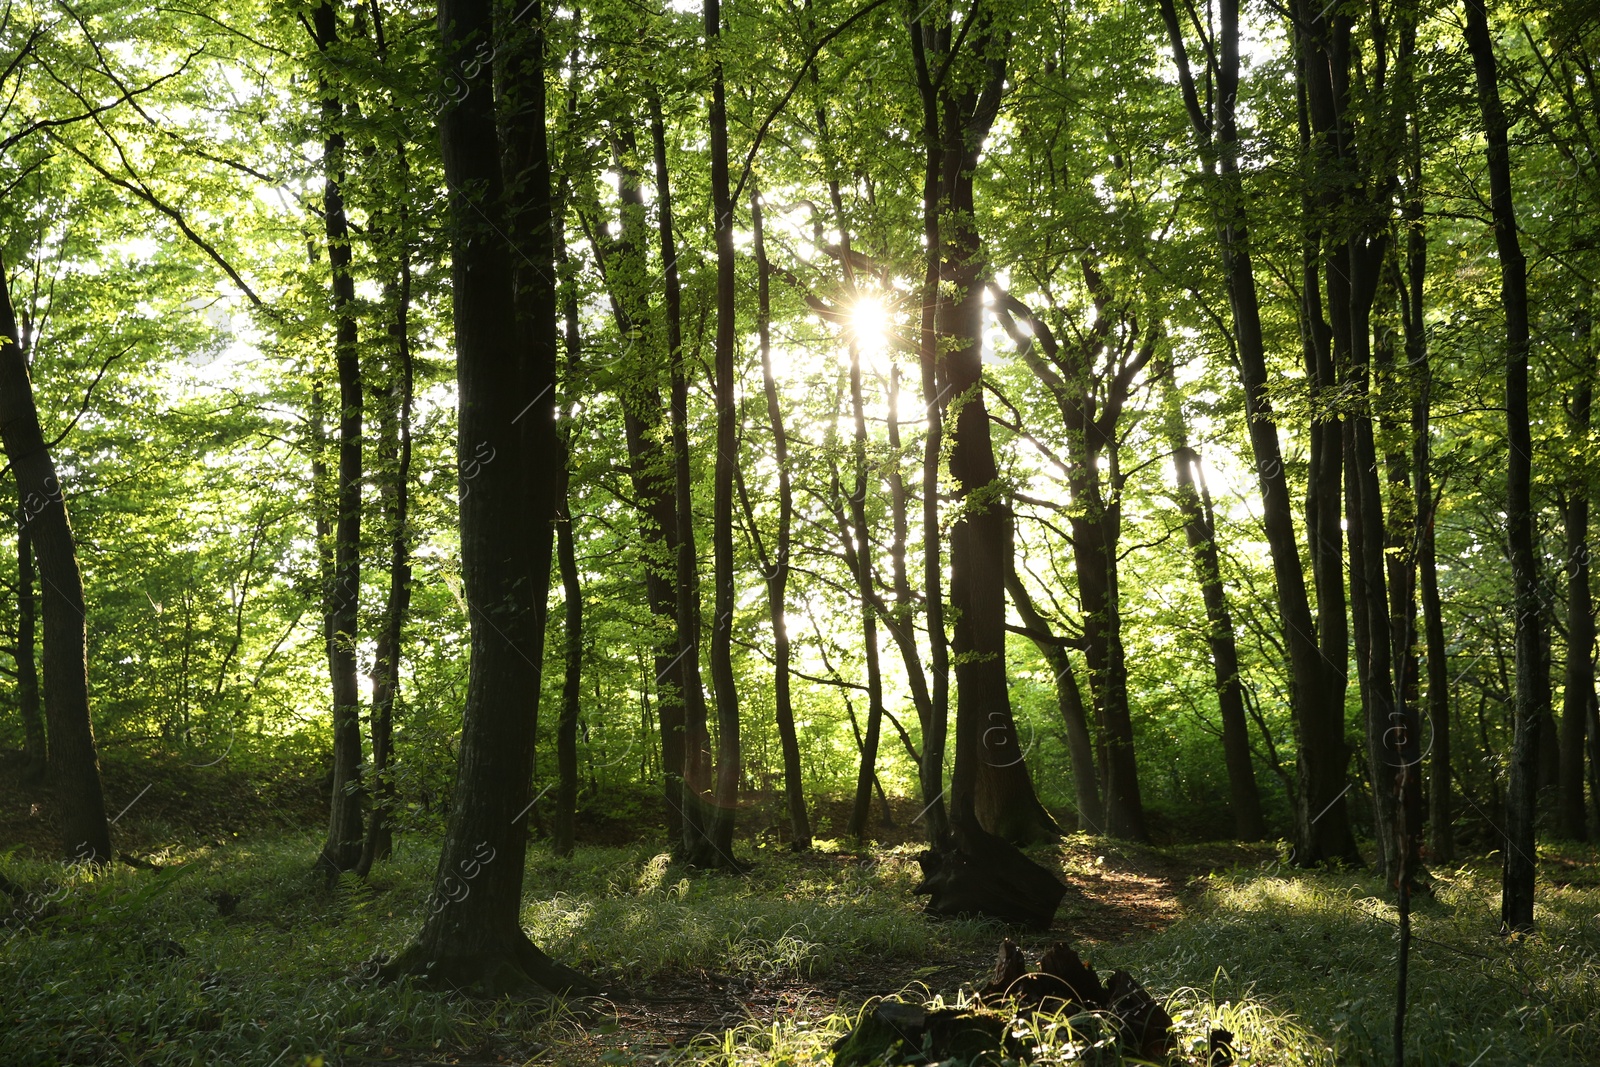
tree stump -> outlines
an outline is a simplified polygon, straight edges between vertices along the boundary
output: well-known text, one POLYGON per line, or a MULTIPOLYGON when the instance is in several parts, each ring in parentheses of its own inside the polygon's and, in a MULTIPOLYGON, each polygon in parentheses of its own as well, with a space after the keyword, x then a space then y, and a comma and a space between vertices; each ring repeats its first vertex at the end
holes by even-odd
POLYGON ((958 836, 950 835, 937 850, 927 850, 916 856, 924 877, 912 893, 929 897, 927 912, 948 917, 982 916, 1033 929, 1047 930, 1067 887, 1052 873, 1005 840, 973 826, 958 836))

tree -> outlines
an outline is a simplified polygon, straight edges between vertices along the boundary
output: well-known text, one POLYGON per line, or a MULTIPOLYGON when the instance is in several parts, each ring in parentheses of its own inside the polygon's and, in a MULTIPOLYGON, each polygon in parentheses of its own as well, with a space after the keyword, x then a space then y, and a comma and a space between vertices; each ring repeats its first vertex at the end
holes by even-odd
POLYGON ((333 5, 324 1, 312 11, 314 42, 326 67, 320 77, 324 183, 322 211, 331 277, 335 359, 338 377, 338 456, 331 568, 324 600, 324 625, 333 699, 333 763, 328 834, 316 864, 332 878, 361 866, 364 831, 364 798, 360 778, 362 751, 356 648, 360 600, 360 554, 363 396, 359 356, 350 234, 343 196, 345 138, 342 128, 344 105, 327 71, 336 64, 340 40, 339 22, 333 5))
POLYGON ((996 294, 1002 321, 1036 376, 1045 384, 1060 413, 1067 440, 1067 478, 1074 506, 1070 516, 1071 537, 1083 620, 1083 648, 1091 686, 1106 742, 1105 804, 1107 832, 1139 841, 1148 838, 1139 788, 1129 705, 1117 564, 1123 485, 1117 453, 1120 441, 1118 424, 1137 376, 1154 354, 1155 334, 1140 338, 1136 321, 1116 322, 1128 309, 1114 306, 1106 281, 1097 268, 1086 259, 1079 265, 1096 314, 1090 329, 1073 344, 1059 345, 1054 331, 1042 317, 1005 292, 996 294), (1110 486, 1102 484, 1101 464, 1105 462, 1110 486), (1018 327, 1013 314, 1029 323, 1027 332, 1018 327), (1105 355, 1104 371, 1095 365, 1105 355))
POLYGON ((1240 840, 1259 840, 1267 833, 1253 768, 1234 625, 1221 572, 1214 511, 1198 454, 1190 445, 1174 368, 1169 364, 1161 375, 1166 393, 1165 434, 1170 445, 1177 484, 1177 499, 1206 610, 1210 650, 1223 734, 1224 759, 1227 767, 1236 835, 1240 840))
MULTIPOLYGON (((1249 438, 1262 499, 1264 525, 1271 554, 1282 630, 1292 677, 1291 699, 1298 742, 1295 861, 1302 864, 1359 859, 1344 804, 1349 747, 1343 734, 1343 661, 1330 661, 1317 643, 1294 528, 1287 477, 1270 392, 1243 177, 1240 170, 1241 146, 1236 119, 1240 82, 1238 1, 1222 0, 1214 45, 1207 48, 1206 85, 1216 85, 1203 110, 1173 0, 1161 0, 1161 9, 1179 79, 1179 86, 1212 197, 1212 209, 1229 297, 1240 379, 1244 389, 1249 438)), ((1338 506, 1336 500, 1322 499, 1321 507, 1338 506)))
POLYGON ((529 704, 539 691, 533 667, 549 577, 551 530, 561 465, 550 390, 529 392, 534 383, 555 380, 556 334, 549 175, 544 138, 544 33, 538 11, 522 24, 496 24, 489 0, 444 0, 439 13, 442 55, 467 88, 439 114, 440 137, 451 198, 453 298, 463 474, 460 511, 464 592, 471 615, 471 660, 455 788, 434 886, 432 910, 415 942, 386 968, 391 975, 415 974, 430 982, 504 990, 534 984, 555 990, 587 990, 593 985, 534 946, 519 926, 534 736, 529 704), (497 100, 485 54, 506 48, 504 95, 497 100), (497 118, 520 140, 508 146, 511 176, 502 175, 497 118), (515 277, 509 233, 531 239, 518 247, 531 263, 529 274, 515 277))
POLYGON ((1054 822, 1038 801, 1026 768, 1009 700, 1005 659, 1005 577, 1011 553, 1011 515, 1000 488, 981 380, 983 293, 987 268, 974 218, 974 174, 1003 92, 1009 34, 996 25, 995 14, 980 2, 968 9, 959 40, 947 22, 937 26, 913 20, 911 30, 926 121, 935 123, 924 135, 930 153, 937 152, 937 184, 924 193, 936 198, 930 209, 937 217, 938 241, 929 244, 926 255, 938 258, 934 322, 935 383, 929 403, 941 405, 944 420, 952 425, 949 462, 957 515, 950 534, 950 606, 954 624, 951 646, 957 683, 955 761, 949 791, 952 824, 965 833, 981 828, 1013 841, 1030 841, 1055 834, 1054 822))
POLYGON ((788 440, 772 362, 770 284, 772 270, 765 251, 765 236, 760 193, 753 185, 751 196, 753 248, 758 274, 758 300, 757 323, 764 395, 773 441, 773 453, 777 466, 779 514, 770 554, 763 542, 741 477, 741 500, 766 587, 774 646, 773 683, 775 715, 782 751, 786 805, 790 821, 790 846, 800 851, 810 847, 811 834, 801 775, 801 759, 790 690, 792 653, 787 616, 787 605, 794 506, 788 440))
POLYGON ((1473 61, 1490 186, 1490 199, 1501 278, 1501 303, 1505 319, 1505 404, 1508 441, 1506 519, 1514 588, 1515 642, 1514 736, 1507 797, 1502 889, 1502 923, 1511 930, 1532 929, 1536 871, 1534 830, 1540 721, 1548 706, 1548 678, 1540 672, 1540 602, 1534 545, 1535 529, 1531 487, 1531 439, 1528 398, 1529 335, 1526 261, 1520 247, 1512 188, 1506 117, 1501 103, 1497 68, 1484 0, 1465 0, 1465 39, 1473 61))
POLYGON ((71 859, 104 864, 112 859, 109 830, 90 715, 86 652, 86 610, 82 579, 64 490, 41 428, 26 356, 12 303, 4 260, 0 257, 0 439, 17 482, 22 516, 38 562, 44 620, 42 667, 45 712, 48 723, 48 777, 59 809, 63 856, 71 859))

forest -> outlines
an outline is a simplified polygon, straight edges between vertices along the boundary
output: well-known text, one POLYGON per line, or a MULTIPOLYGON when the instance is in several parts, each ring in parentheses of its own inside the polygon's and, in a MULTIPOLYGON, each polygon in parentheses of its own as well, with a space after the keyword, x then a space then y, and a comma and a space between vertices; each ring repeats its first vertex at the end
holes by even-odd
POLYGON ((1600 477, 1592 395, 1600 372, 1600 8, 1582 0, 293 0, 0 0, 0 1000, 0 1062, 10 1065, 791 1064, 1578 1065, 1600 1063, 1600 705, 1590 541, 1600 477))

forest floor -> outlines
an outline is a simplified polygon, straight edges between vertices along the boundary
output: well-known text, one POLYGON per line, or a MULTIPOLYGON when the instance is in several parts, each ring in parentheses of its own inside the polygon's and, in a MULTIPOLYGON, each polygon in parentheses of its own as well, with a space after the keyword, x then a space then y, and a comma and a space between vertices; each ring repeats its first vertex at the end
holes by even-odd
MULTIPOLYGON (((192 791, 157 802, 154 787, 118 823, 119 847, 161 868, 74 869, 52 863, 37 794, 0 773, 0 873, 29 892, 0 929, 0 1059, 9 1064, 258 1064, 262 1065, 737 1064, 759 1067, 829 1061, 828 1049, 867 1003, 880 996, 953 999, 987 979, 1000 938, 1010 933, 1032 960, 1053 940, 1069 941, 1100 971, 1123 966, 1166 1002, 1178 1025, 1182 1064, 1202 1065, 1204 1035, 1214 1025, 1239 1033, 1239 1064, 1390 1064, 1396 930, 1392 896, 1366 872, 1304 872, 1283 867, 1273 846, 1223 842, 1152 848, 1073 834, 1032 854, 1059 872, 1069 889, 1049 932, 1020 934, 989 922, 928 920, 910 891, 918 876, 911 806, 894 805, 895 825, 866 847, 832 837, 844 811, 826 803, 818 812, 819 847, 796 856, 770 831, 771 797, 752 797, 740 852, 753 866, 742 876, 696 872, 672 865, 659 836, 622 815, 592 816, 583 824, 592 843, 563 860, 534 845, 527 869, 523 923, 542 948, 598 979, 608 995, 581 1003, 473 999, 363 981, 362 961, 402 948, 419 927, 438 850, 435 837, 409 834, 365 886, 349 880, 330 890, 308 872, 320 841, 315 785, 210 777, 161 772, 159 788, 192 791)), ((1497 933, 1498 864, 1492 856, 1434 870, 1438 892, 1417 905, 1406 1062, 1460 1067, 1600 1063, 1600 855, 1593 847, 1542 846, 1538 934, 1508 941, 1497 933)), ((107 773, 108 805, 117 811, 145 787, 107 773)))

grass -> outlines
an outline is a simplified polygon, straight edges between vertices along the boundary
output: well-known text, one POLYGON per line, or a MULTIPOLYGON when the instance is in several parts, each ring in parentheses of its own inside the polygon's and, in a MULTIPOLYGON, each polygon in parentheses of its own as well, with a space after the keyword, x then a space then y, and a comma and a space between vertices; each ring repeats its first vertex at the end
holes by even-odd
MULTIPOLYGON (((1129 968, 1153 987, 1203 986, 1185 995, 1202 1011, 1209 1005, 1265 1004, 1317 1034, 1333 1063, 1391 1064, 1398 925, 1392 898, 1376 880, 1359 875, 1299 872, 1275 867, 1212 876, 1197 911, 1162 934, 1118 949, 1110 962, 1129 968)), ((1575 854, 1594 864, 1593 850, 1557 854, 1545 849, 1535 936, 1509 940, 1498 935, 1499 867, 1481 863, 1436 872, 1436 898, 1418 900, 1413 917, 1406 1042, 1408 1064, 1592 1064, 1600 1061, 1600 929, 1596 925, 1600 894, 1594 885, 1556 885, 1554 875, 1575 854)))
MULTIPOLYGON (((892 994, 920 971, 978 977, 1001 934, 993 923, 930 923, 908 893, 917 878, 912 848, 799 856, 763 852, 753 873, 740 877, 686 872, 653 847, 585 848, 568 860, 535 851, 527 875, 523 924, 547 952, 611 984, 620 1014, 552 1001, 474 1000, 361 980, 362 960, 401 948, 420 926, 437 849, 433 841, 411 841, 364 886, 348 881, 330 893, 308 872, 318 838, 288 834, 154 855, 167 870, 82 870, 8 856, 0 870, 35 894, 18 923, 0 931, 0 1041, 6 1065, 253 1063, 271 1067, 323 1062, 640 1062, 649 1041, 630 1031, 625 1004, 664 991, 706 989, 702 972, 799 992, 807 1010, 779 1010, 772 1021, 746 1021, 658 1058, 663 1061, 761 1067, 826 1061, 830 1044, 848 1028, 865 995, 830 996, 846 985, 892 994), (241 898, 232 916, 219 913, 220 891, 241 898)), ((1395 938, 1393 907, 1375 881, 1356 874, 1307 874, 1272 864, 1210 875, 1170 927, 1092 949, 1097 968, 1125 967, 1169 1003, 1188 1063, 1201 1063, 1206 1033, 1218 1025, 1236 1033, 1241 1064, 1390 1064, 1395 938)), ((1482 864, 1437 872, 1438 896, 1417 906, 1407 1063, 1470 1066, 1600 1063, 1600 885, 1592 849, 1544 853, 1537 935, 1509 942, 1497 935, 1498 869, 1482 864)), ((1063 1061, 1074 1052, 1060 1030, 1037 1036, 1041 1062, 1063 1061)), ((1062 849, 1069 879, 1082 875, 1078 841, 1062 849)), ((908 996, 958 995, 953 981, 938 990, 912 989, 908 996)), ((1024 941, 1032 956, 1063 931, 1024 941)))

